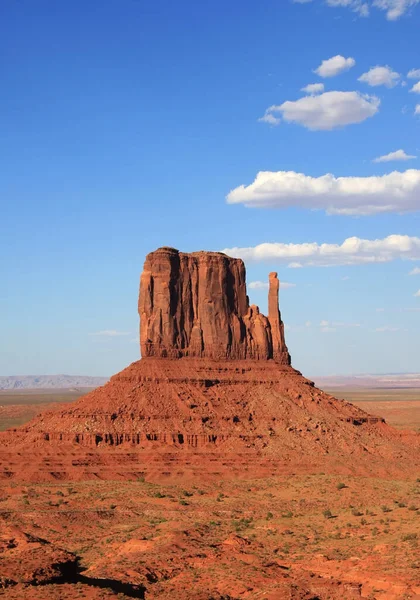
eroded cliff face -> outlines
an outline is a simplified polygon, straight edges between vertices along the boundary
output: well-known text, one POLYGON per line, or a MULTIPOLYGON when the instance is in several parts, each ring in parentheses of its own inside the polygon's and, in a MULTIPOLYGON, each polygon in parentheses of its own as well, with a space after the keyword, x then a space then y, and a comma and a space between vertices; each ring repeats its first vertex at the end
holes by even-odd
POLYGON ((140 284, 139 304, 141 353, 143 357, 175 358, 194 357, 217 359, 255 359, 262 360, 273 359, 282 364, 290 364, 290 358, 284 338, 284 329, 278 305, 279 283, 276 273, 270 273, 269 304, 269 317, 264 316, 254 304, 250 306, 246 292, 245 267, 242 260, 232 258, 217 252, 182 253, 174 249, 165 247, 149 254, 146 258, 140 284))

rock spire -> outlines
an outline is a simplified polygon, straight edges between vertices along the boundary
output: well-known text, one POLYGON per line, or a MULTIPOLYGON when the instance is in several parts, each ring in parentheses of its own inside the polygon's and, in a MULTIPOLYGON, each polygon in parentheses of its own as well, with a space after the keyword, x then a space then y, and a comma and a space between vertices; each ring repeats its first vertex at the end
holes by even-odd
POLYGON ((140 341, 142 357, 172 358, 191 357, 215 359, 252 359, 263 360, 272 359, 282 364, 290 364, 290 358, 284 336, 284 328, 278 305, 279 283, 276 272, 269 275, 269 316, 263 316, 256 305, 250 305, 246 291, 245 268, 243 261, 218 252, 183 253, 172 248, 164 247, 147 255, 140 283, 139 307, 140 323, 140 341))

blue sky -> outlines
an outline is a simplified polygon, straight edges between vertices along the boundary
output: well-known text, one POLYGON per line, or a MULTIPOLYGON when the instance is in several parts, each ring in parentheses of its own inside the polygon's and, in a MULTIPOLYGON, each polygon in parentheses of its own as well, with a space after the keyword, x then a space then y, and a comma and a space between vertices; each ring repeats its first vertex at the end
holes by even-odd
POLYGON ((210 2, 155 0, 71 0, 6 0, 0 4, 0 38, 2 93, 0 100, 2 176, 0 180, 1 209, 0 375, 55 373, 110 375, 139 357, 137 303, 139 277, 146 253, 167 244, 185 251, 226 249, 246 261, 251 300, 266 310, 266 283, 269 270, 277 270, 282 281, 281 306, 294 366, 310 375, 419 371, 420 279, 420 113, 420 103, 419 0, 319 0, 294 2, 285 0, 210 2))

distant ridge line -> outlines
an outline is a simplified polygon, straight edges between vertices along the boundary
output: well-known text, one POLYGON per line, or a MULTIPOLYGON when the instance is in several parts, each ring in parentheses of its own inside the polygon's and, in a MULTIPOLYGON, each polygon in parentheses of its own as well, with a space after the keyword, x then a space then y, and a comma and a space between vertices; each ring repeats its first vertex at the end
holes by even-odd
POLYGON ((77 387, 86 388, 97 387, 105 384, 110 379, 107 377, 81 376, 60 374, 58 375, 39 375, 17 376, 0 376, 0 390, 49 389, 64 389, 77 387))
POLYGON ((389 373, 387 374, 374 374, 352 375, 321 376, 312 378, 315 382, 317 386, 333 389, 337 387, 370 388, 389 389, 420 388, 420 373, 389 373))

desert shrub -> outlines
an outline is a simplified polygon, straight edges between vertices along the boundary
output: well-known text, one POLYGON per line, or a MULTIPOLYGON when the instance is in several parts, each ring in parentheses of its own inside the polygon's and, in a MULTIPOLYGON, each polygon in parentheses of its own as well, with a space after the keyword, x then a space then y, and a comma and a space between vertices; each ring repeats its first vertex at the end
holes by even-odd
POLYGON ((392 511, 392 509, 385 505, 381 505, 383 506, 381 508, 384 513, 388 513, 392 511))
POLYGON ((323 512, 323 516, 328 519, 332 518, 332 513, 330 509, 325 509, 323 512))
POLYGON ((419 509, 414 505, 410 505, 408 508, 408 510, 412 511, 416 511, 419 509))
POLYGON ((286 543, 286 545, 285 543, 282 549, 282 552, 285 554, 289 554, 290 550, 290 545, 286 543))
POLYGON ((362 516, 363 516, 363 514, 360 510, 356 509, 353 509, 352 511, 352 515, 357 517, 362 516))
POLYGON ((221 525, 221 521, 210 521, 208 525, 212 527, 219 526, 221 525))
POLYGON ((402 536, 402 541, 412 541, 417 540, 417 533, 410 533, 402 536))
POLYGON ((162 492, 158 491, 152 494, 152 496, 156 498, 165 498, 166 496, 162 492))
POLYGON ((282 513, 282 517, 285 518, 291 518, 293 517, 293 513, 291 511, 287 511, 284 513, 282 513))
POLYGON ((339 490, 343 489, 347 487, 343 482, 339 482, 341 483, 338 483, 336 487, 337 487, 337 490, 339 490))
POLYGON ((254 527, 252 523, 253 519, 252 517, 248 518, 241 518, 240 520, 236 520, 232 521, 232 524, 236 531, 237 532, 239 532, 249 528, 250 528, 254 527))
POLYGON ((185 489, 182 493, 183 496, 186 497, 192 497, 194 495, 193 492, 190 492, 186 490, 185 489))
POLYGON ((272 514, 274 513, 268 512, 266 516, 266 520, 268 520, 272 519, 274 515, 272 514))
POLYGON ((182 498, 180 499, 179 500, 179 504, 183 506, 187 506, 190 504, 187 501, 182 498))

